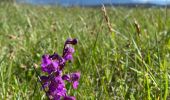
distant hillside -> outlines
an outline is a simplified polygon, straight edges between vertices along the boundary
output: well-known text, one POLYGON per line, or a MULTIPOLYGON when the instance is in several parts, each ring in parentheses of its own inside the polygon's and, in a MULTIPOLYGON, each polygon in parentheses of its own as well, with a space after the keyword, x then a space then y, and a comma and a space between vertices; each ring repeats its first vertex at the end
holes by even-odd
POLYGON ((0 2, 10 2, 11 3, 17 1, 15 0, 0 0, 0 2))

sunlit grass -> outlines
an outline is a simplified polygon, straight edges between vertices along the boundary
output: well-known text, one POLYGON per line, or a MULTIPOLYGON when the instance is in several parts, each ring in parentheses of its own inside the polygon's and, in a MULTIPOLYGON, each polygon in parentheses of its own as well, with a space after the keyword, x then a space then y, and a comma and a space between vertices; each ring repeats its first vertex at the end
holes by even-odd
POLYGON ((28 100, 32 99, 37 100, 45 98, 45 93, 40 89, 41 85, 37 82, 36 74, 33 69, 33 66, 37 66, 37 70, 40 71, 41 56, 45 53, 50 53, 57 52, 61 54, 64 42, 69 37, 77 38, 80 42, 75 46, 74 63, 66 64, 66 71, 79 71, 82 73, 78 90, 72 90, 70 89, 68 93, 77 97, 77 100, 110 100, 114 99, 119 100, 129 99, 134 100, 165 100, 170 99, 169 93, 170 87, 169 79, 170 65, 170 12, 169 8, 166 15, 164 8, 136 8, 110 7, 106 9, 112 25, 112 27, 116 32, 110 32, 102 12, 100 8, 68 8, 44 6, 16 5, 1 4, 0 7, 0 65, 0 99, 5 100, 7 99, 12 100, 20 100, 24 99, 28 100), (140 33, 138 33, 134 24, 136 20, 140 26, 140 33))

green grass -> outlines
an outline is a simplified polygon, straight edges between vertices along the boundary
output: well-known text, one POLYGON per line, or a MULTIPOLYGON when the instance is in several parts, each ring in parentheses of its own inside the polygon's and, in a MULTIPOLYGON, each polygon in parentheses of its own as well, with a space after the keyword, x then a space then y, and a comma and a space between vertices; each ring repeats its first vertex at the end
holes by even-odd
POLYGON ((76 52, 74 55, 74 62, 66 64, 65 72, 80 71, 81 73, 81 78, 79 86, 77 90, 74 90, 68 85, 68 94, 76 96, 77 100, 154 100, 166 100, 170 99, 170 81, 169 83, 170 75, 170 27, 170 10, 167 8, 167 14, 165 8, 135 8, 111 7, 107 8, 107 13, 113 28, 117 32, 110 33, 102 11, 98 8, 68 8, 44 6, 17 5, 15 4, 0 4, 0 81, 0 99, 5 100, 36 100, 45 99, 45 93, 41 90, 41 86, 39 82, 37 82, 36 74, 32 66, 36 64, 38 65, 37 71, 41 73, 40 67, 41 57, 44 53, 52 54, 54 52, 61 54, 64 42, 69 37, 76 38, 80 41, 75 47, 76 52), (134 23, 134 19, 136 19, 140 26, 141 32, 137 33, 134 23))

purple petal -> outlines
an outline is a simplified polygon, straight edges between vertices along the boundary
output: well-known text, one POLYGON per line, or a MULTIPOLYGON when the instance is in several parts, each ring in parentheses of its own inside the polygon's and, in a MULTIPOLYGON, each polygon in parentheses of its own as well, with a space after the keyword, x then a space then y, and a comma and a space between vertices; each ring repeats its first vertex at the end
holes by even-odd
POLYGON ((62 79, 65 80, 69 81, 70 79, 70 75, 64 75, 63 74, 62 79))
POLYGON ((64 58, 66 60, 72 60, 73 58, 72 54, 66 54, 64 58))
POLYGON ((67 54, 68 53, 74 53, 75 50, 73 49, 75 48, 69 47, 68 48, 67 54))
MULTIPOLYGON (((54 96, 53 100, 60 100, 61 96, 57 95, 55 96, 54 96)), ((51 99, 50 98, 50 100, 51 100, 51 99)))
POLYGON ((55 77, 54 82, 55 80, 55 84, 64 84, 64 82, 60 76, 56 76, 58 77, 55 77))
POLYGON ((57 78, 54 79, 56 80, 52 80, 50 85, 49 86, 49 91, 50 95, 55 96, 53 95, 64 96, 66 95, 66 90, 64 82, 62 82, 63 80, 59 78, 58 77, 58 81, 57 78), (60 81, 61 81, 61 82, 60 83, 60 81))
POLYGON ((47 72, 49 72, 49 67, 51 63, 51 58, 50 60, 49 55, 44 55, 42 56, 41 67, 42 71, 47 72))
POLYGON ((57 70, 58 66, 59 66, 59 62, 56 60, 52 62, 53 67, 57 70))
POLYGON ((80 72, 75 72, 77 73, 72 73, 71 75, 72 81, 78 81, 80 78, 80 72))
POLYGON ((41 66, 44 67, 45 67, 51 63, 51 60, 49 59, 49 55, 43 55, 42 57, 41 66))
POLYGON ((48 71, 47 67, 41 67, 42 71, 47 72, 48 72, 48 71))
POLYGON ((66 91, 67 92, 65 87, 63 88, 64 87, 59 88, 58 86, 57 91, 57 95, 64 96, 66 95, 66 91))
POLYGON ((47 69, 46 73, 47 72, 50 74, 55 71, 57 70, 54 66, 52 62, 51 64, 46 67, 46 71, 47 69))
POLYGON ((77 89, 78 85, 79 85, 78 81, 74 81, 73 84, 73 88, 76 89, 77 89))
POLYGON ((59 63, 60 69, 61 71, 65 65, 66 60, 64 58, 60 58, 62 59, 59 59, 59 63))
POLYGON ((64 49, 65 54, 70 53, 74 53, 74 51, 75 51, 73 47, 69 46, 64 49))

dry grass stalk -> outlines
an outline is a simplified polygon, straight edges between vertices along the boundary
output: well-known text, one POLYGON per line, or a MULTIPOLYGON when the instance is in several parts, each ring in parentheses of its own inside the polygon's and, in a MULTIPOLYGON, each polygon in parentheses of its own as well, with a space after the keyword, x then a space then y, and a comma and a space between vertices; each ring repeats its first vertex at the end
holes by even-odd
POLYGON ((140 35, 141 31, 140 25, 139 24, 135 18, 134 21, 134 25, 136 29, 136 32, 138 33, 138 37, 140 35))
POLYGON ((107 25, 109 29, 109 30, 111 33, 114 32, 114 28, 113 30, 111 23, 110 22, 109 16, 108 18, 107 14, 104 4, 102 7, 102 11, 104 15, 104 17, 107 23, 107 25))

